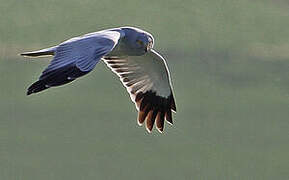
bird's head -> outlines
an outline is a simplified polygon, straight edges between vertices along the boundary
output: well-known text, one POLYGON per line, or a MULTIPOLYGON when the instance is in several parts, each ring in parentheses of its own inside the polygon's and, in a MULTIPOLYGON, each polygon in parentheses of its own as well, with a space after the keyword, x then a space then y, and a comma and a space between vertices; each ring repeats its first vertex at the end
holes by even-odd
POLYGON ((125 32, 125 40, 131 51, 132 49, 134 53, 134 54, 139 55, 145 54, 147 52, 154 47, 153 46, 154 41, 153 36, 149 33, 144 31, 137 28, 127 27, 123 28, 122 28, 125 32))
POLYGON ((136 48, 144 51, 145 52, 146 52, 153 48, 153 39, 151 35, 146 33, 140 33, 138 37, 137 35, 135 42, 135 46, 136 48))

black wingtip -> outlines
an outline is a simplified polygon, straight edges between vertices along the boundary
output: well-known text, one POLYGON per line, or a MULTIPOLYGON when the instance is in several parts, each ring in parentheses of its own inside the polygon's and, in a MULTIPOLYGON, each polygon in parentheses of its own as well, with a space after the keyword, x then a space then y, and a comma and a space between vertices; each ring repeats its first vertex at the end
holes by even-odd
POLYGON ((37 93, 33 91, 35 90, 30 88, 30 86, 27 90, 26 95, 28 96, 34 93, 37 93))
POLYGON ((177 111, 175 101, 173 96, 171 93, 170 97, 171 101, 171 108, 175 113, 177 111))
POLYGON ((32 94, 35 93, 42 91, 48 88, 50 88, 44 84, 46 83, 44 83, 40 80, 34 83, 27 89, 27 93, 26 94, 27 96, 32 94))
POLYGON ((26 95, 28 96, 32 94, 34 92, 27 90, 26 95))
POLYGON ((22 56, 33 57, 48 56, 53 56, 54 54, 54 50, 49 48, 50 49, 45 49, 37 51, 29 52, 25 52, 19 54, 22 56))
POLYGON ((34 56, 33 53, 28 52, 24 52, 24 53, 17 54, 21 56, 32 57, 34 56))
POLYGON ((150 132, 151 132, 154 125, 156 122, 156 126, 159 132, 163 132, 164 126, 164 121, 166 120, 169 124, 173 124, 172 115, 172 110, 176 112, 176 107, 174 98, 172 94, 167 97, 163 97, 156 94, 157 93, 152 91, 148 91, 144 93, 141 92, 136 95, 135 100, 136 103, 139 109, 138 116, 138 124, 140 125, 144 123, 146 120, 146 129, 150 132))

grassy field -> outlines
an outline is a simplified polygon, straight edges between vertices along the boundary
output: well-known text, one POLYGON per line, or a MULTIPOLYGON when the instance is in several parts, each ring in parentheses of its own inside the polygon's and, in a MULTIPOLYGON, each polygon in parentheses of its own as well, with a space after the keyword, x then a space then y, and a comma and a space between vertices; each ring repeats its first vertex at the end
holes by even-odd
POLYGON ((8 1, 0 0, 0 146, 0 180, 46 180, 145 179, 200 179, 205 180, 244 179, 248 180, 265 179, 289 179, 289 20, 289 3, 285 0, 259 0, 251 1, 223 0, 149 1, 76 0, 48 1, 25 0, 21 1, 12 0, 8 1), (165 134, 160 134, 155 130, 152 134, 148 134, 143 127, 138 127, 136 121, 136 111, 127 93, 118 80, 103 63, 98 64, 93 72, 79 80, 65 86, 51 89, 29 97, 25 95, 27 87, 37 79, 43 69, 49 62, 50 58, 29 59, 18 56, 20 52, 48 47, 74 36, 107 28, 116 27, 125 25, 137 26, 153 33, 156 42, 155 47, 167 58, 172 76, 178 112, 174 116, 175 126, 166 125, 165 134))

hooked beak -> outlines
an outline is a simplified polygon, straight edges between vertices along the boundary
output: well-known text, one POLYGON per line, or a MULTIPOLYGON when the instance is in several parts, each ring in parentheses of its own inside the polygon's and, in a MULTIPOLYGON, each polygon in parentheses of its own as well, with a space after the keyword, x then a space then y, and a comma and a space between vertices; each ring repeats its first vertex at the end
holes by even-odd
POLYGON ((151 42, 149 43, 148 44, 145 49, 145 52, 147 52, 152 49, 152 43, 151 42))

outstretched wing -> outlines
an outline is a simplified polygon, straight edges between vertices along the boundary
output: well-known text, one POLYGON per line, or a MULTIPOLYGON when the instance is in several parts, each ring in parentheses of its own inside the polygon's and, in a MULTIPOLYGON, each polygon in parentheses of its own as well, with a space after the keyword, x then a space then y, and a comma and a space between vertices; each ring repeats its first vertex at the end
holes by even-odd
POLYGON ((41 91, 53 86, 57 86, 65 84, 74 80, 79 77, 84 75, 91 71, 103 56, 107 54, 115 47, 119 40, 120 36, 119 32, 113 31, 101 31, 74 38, 64 42, 57 46, 54 55, 55 55, 53 59, 49 65, 42 73, 38 81, 34 83, 28 88, 27 95, 41 91))
POLYGON ((135 104, 138 111, 138 122, 141 126, 146 120, 146 128, 150 133, 156 120, 156 126, 159 131, 162 132, 164 127, 164 123, 165 119, 172 124, 172 110, 176 112, 176 108, 171 86, 171 82, 169 72, 165 61, 163 57, 153 50, 151 50, 142 56, 130 56, 121 58, 117 57, 105 57, 104 60, 107 65, 111 68, 113 72, 117 74, 129 93, 132 100, 135 104))

